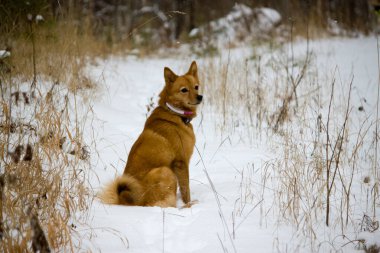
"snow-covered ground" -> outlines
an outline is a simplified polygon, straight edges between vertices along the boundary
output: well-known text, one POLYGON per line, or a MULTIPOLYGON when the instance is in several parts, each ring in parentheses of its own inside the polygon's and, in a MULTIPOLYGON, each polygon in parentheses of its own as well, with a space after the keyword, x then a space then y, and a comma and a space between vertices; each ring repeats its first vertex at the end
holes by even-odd
MULTIPOLYGON (((82 251, 90 250, 96 252, 237 252, 311 252, 319 250, 323 252, 356 252, 353 243, 347 245, 338 228, 328 228, 316 218, 315 234, 297 233, 297 224, 282 223, 276 211, 279 207, 271 208, 278 189, 271 188, 269 183, 272 167, 267 165, 282 155, 281 143, 271 143, 272 138, 267 137, 265 133, 254 135, 262 138, 252 139, 238 131, 224 131, 214 123, 223 116, 205 102, 193 124, 197 140, 190 166, 190 186, 192 199, 199 202, 190 208, 127 207, 104 205, 95 198, 89 215, 88 226, 78 227, 78 231, 82 239, 79 246, 82 251), (312 237, 313 244, 308 243, 312 237)), ((129 149, 142 130, 146 117, 148 104, 157 101, 157 97, 164 84, 163 68, 168 65, 175 73, 184 74, 194 57, 177 56, 176 58, 157 58, 113 57, 89 68, 92 78, 101 84, 99 97, 94 100, 92 108, 94 117, 87 126, 86 137, 88 142, 94 142, 92 149, 92 169, 91 182, 96 192, 103 185, 123 172, 129 149)), ((327 82, 318 84, 328 103, 332 73, 338 68, 342 94, 346 94, 348 81, 354 76, 352 103, 354 109, 363 104, 367 116, 371 118, 376 117, 377 86, 379 73, 377 59, 377 42, 375 37, 350 39, 333 39, 310 42, 310 48, 313 53, 313 63, 320 82, 327 82)), ((288 45, 283 45, 286 53, 294 51, 294 55, 304 55, 307 42, 297 42, 292 48, 288 45)), ((231 50, 231 57, 243 61, 251 56, 253 49, 231 50)), ((209 71, 205 59, 194 59, 198 62, 199 72, 209 71)), ((354 210, 360 210, 358 216, 352 218, 359 227, 358 217, 362 217, 365 207, 353 206, 354 210)), ((356 240, 359 230, 349 229, 351 240, 356 240)), ((354 180, 358 181, 362 180, 362 174, 358 173, 354 180)), ((203 94, 206 101, 212 94, 203 94)), ((380 216, 378 202, 376 217, 380 216)), ((340 203, 335 199, 334 206, 340 203)), ((276 54, 272 50, 267 54, 276 54)), ((183 203, 178 200, 178 207, 183 203)), ((200 84, 207 86, 206 81, 200 84)))

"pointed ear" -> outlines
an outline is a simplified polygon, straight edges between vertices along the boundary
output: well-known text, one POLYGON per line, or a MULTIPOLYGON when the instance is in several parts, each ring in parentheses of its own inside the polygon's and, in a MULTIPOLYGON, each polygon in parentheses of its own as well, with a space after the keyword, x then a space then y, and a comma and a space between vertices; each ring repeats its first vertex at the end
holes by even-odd
POLYGON ((174 83, 178 76, 171 70, 167 67, 165 67, 164 70, 164 76, 166 84, 169 84, 174 83))
POLYGON ((197 65, 195 61, 194 60, 191 64, 191 65, 187 73, 187 74, 191 75, 195 77, 197 77, 197 65))

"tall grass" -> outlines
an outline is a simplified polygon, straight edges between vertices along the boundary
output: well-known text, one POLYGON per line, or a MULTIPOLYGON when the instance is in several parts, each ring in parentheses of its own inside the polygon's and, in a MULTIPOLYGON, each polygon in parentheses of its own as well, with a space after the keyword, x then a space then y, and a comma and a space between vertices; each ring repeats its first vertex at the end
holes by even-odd
MULTIPOLYGON (((276 154, 276 158, 263 165, 262 172, 262 182, 246 183, 243 192, 247 193, 254 192, 262 197, 260 204, 262 219, 266 219, 270 210, 280 224, 287 224, 295 228, 294 237, 306 238, 289 250, 300 251, 306 248, 312 252, 342 248, 350 244, 360 247, 363 242, 358 240, 360 232, 369 229, 362 223, 363 214, 373 218, 369 224, 378 224, 377 208, 380 202, 378 195, 378 177, 372 168, 373 163, 377 164, 376 155, 376 138, 371 133, 376 131, 377 118, 372 115, 363 116, 360 109, 354 107, 351 94, 354 77, 348 82, 341 81, 337 69, 331 76, 323 77, 315 64, 315 55, 307 48, 303 55, 294 55, 291 50, 287 52, 287 46, 273 49, 255 48, 253 55, 245 59, 223 60, 214 58, 206 60, 202 80, 206 83, 204 92, 208 98, 205 110, 220 115, 220 119, 216 118, 216 128, 220 134, 237 133, 240 141, 247 142, 260 138, 264 139, 276 154), (329 234, 323 235, 327 230, 329 234)), ((246 177, 242 181, 251 182, 250 173, 238 176, 246 177)), ((234 216, 239 213, 237 208, 232 217, 232 228, 236 227, 234 216)), ((242 196, 236 196, 240 207, 244 205, 241 201, 242 196)))
POLYGON ((42 24, 41 27, 36 27, 34 33, 34 44, 32 41, 29 34, 13 39, 10 46, 12 55, 12 67, 13 76, 18 78, 22 81, 31 80, 35 74, 33 66, 33 56, 36 60, 36 69, 38 78, 48 81, 53 82, 63 83, 73 90, 77 88, 89 88, 92 84, 87 80, 83 71, 85 66, 95 57, 104 57, 110 50, 101 43, 97 42, 88 32, 80 33, 80 29, 72 23, 57 23, 52 25, 42 24), (32 48, 35 43, 35 52, 32 48))
POLYGON ((0 246, 2 252, 44 252, 57 251, 74 252, 81 239, 76 237, 75 231, 78 224, 86 222, 86 212, 90 207, 93 195, 87 181, 89 168, 88 157, 90 152, 83 141, 83 126, 85 122, 82 118, 88 110, 83 102, 86 96, 96 91, 96 86, 92 80, 86 76, 85 67, 94 56, 103 54, 100 46, 87 34, 79 34, 77 28, 72 24, 56 24, 52 26, 33 24, 33 31, 22 36, 11 37, 10 56, 0 60, 1 99, 0 104, 0 151, 1 180, 0 223, 2 242, 0 246))

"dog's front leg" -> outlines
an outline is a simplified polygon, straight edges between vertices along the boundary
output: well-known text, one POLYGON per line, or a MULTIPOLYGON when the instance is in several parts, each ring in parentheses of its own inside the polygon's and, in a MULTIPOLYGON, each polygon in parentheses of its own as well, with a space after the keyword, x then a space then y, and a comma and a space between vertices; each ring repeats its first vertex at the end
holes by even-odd
POLYGON ((188 164, 182 161, 175 161, 173 164, 173 170, 177 178, 180 189, 181 196, 184 203, 186 204, 190 202, 191 198, 190 199, 189 179, 189 169, 188 164))

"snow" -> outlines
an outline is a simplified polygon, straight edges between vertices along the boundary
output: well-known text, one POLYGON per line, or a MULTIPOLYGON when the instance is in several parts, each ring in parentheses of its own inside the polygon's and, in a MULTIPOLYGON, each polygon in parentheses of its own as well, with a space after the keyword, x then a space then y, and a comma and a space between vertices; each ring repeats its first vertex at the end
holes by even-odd
POLYGON ((255 36, 260 37, 264 36, 270 33, 275 27, 279 25, 282 19, 281 15, 276 10, 268 8, 255 8, 253 9, 243 4, 236 3, 230 12, 225 16, 211 22, 198 28, 194 28, 189 34, 189 36, 195 38, 199 36, 203 39, 207 40, 207 43, 221 47, 225 46, 231 43, 235 43, 242 39, 246 40, 255 36))
MULTIPOLYGON (((314 239, 310 239, 311 235, 300 233, 296 224, 289 224, 277 216, 275 202, 277 189, 270 182, 276 179, 270 165, 282 156, 281 150, 277 148, 282 143, 276 143, 264 134, 262 138, 250 139, 239 131, 222 131, 216 126, 217 118, 223 117, 205 102, 200 108, 199 116, 192 121, 197 139, 196 145, 190 166, 190 186, 192 199, 199 202, 190 208, 132 207, 104 205, 95 198, 90 211, 88 229, 84 226, 77 229, 83 240, 76 245, 83 251, 106 252, 243 252, 326 252, 341 248, 345 252, 356 252, 353 244, 348 244, 341 236, 340 226, 327 227, 317 219, 313 227, 314 239)), ((147 107, 151 98, 155 101, 164 84, 163 71, 165 66, 170 67, 176 74, 184 74, 194 57, 159 58, 142 58, 130 57, 112 57, 106 60, 99 60, 97 65, 89 67, 89 71, 94 79, 102 83, 101 96, 97 98, 92 106, 94 117, 89 123, 86 138, 88 143, 95 138, 96 152, 92 150, 92 166, 91 183, 96 191, 123 171, 129 150, 142 130, 147 114, 147 107)), ((294 51, 295 56, 303 56, 308 46, 313 53, 314 65, 320 81, 319 87, 328 98, 331 78, 335 68, 339 70, 341 95, 347 92, 346 82, 354 75, 353 105, 363 104, 367 115, 373 117, 376 110, 376 94, 378 82, 377 47, 376 37, 351 39, 329 39, 309 42, 301 41, 291 45, 283 45, 286 52, 294 51)), ((367 238, 372 243, 380 243, 380 238, 371 233, 362 233, 353 227, 348 229, 346 235, 352 240, 360 237, 367 238)), ((352 207, 355 211, 354 221, 361 218, 366 210, 360 201, 360 189, 355 191, 358 205, 352 207)), ((232 58, 244 61, 247 56, 247 47, 229 52, 232 58)), ((205 59, 197 59, 199 72, 208 71, 205 59)), ((265 14, 272 23, 280 18, 269 10, 263 10, 265 14)), ((362 172, 357 178, 358 182, 366 174, 362 172)), ((211 94, 203 94, 206 101, 211 94)), ((178 200, 177 206, 181 207, 182 203, 178 200)), ((224 54, 219 60, 226 59, 224 54)), ((201 86, 208 84, 201 81, 201 86)))
POLYGON ((44 21, 44 19, 42 15, 38 14, 38 16, 37 14, 35 18, 36 22, 37 23, 38 23, 42 21, 44 21))
POLYGON ((0 59, 3 59, 9 57, 11 54, 9 51, 5 50, 0 50, 0 59))
POLYGON ((275 10, 270 8, 256 8, 254 10, 258 24, 259 30, 268 32, 281 22, 282 18, 280 14, 275 10))
POLYGON ((359 235, 359 239, 362 239, 366 241, 366 243, 368 246, 377 245, 377 247, 379 247, 380 237, 380 232, 378 231, 374 231, 376 232, 363 232, 359 235))

